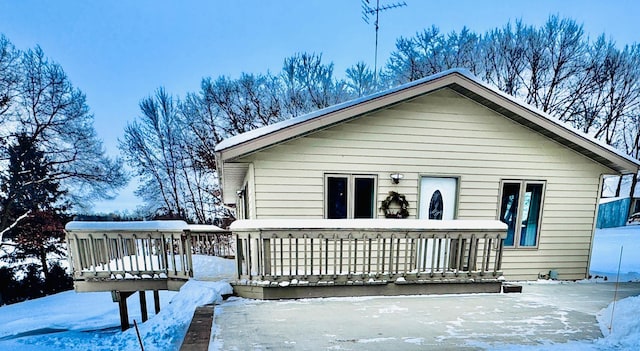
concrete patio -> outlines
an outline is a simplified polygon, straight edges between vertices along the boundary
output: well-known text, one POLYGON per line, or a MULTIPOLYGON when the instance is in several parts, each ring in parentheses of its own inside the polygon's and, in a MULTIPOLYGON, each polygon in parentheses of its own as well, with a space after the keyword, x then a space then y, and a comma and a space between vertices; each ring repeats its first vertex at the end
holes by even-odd
MULTIPOLYGON (((222 350, 288 350, 394 350, 457 349, 474 350, 493 349, 508 345, 539 345, 549 343, 564 343, 576 340, 592 340, 603 336, 596 319, 596 314, 614 300, 615 283, 524 283, 523 294, 489 294, 383 297, 335 298, 277 301, 263 301, 234 298, 216 307, 212 343, 222 350)), ((620 283, 617 299, 640 294, 640 283, 620 283)))

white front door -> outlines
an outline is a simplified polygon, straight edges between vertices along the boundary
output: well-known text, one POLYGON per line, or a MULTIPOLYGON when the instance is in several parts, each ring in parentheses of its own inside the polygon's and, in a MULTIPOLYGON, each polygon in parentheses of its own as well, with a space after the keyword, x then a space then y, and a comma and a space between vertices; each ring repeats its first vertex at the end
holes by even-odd
MULTIPOLYGON (((420 181, 420 199, 419 218, 423 219, 438 220, 452 220, 455 216, 457 185, 457 178, 433 177, 422 177, 420 181)), ((421 239, 417 241, 416 256, 417 269, 421 271, 440 272, 446 271, 450 264, 451 260, 447 255, 451 253, 452 239, 421 239)))
POLYGON ((457 182, 457 178, 431 177, 422 177, 420 187, 420 200, 419 219, 449 220, 454 219, 456 203, 457 182))

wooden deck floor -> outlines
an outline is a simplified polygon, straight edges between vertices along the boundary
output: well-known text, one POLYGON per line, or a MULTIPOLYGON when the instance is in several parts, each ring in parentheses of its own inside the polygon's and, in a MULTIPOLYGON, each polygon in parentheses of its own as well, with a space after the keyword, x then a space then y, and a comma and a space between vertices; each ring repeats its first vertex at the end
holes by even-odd
POLYGON ((208 350, 210 341, 214 310, 214 306, 213 304, 197 307, 186 335, 180 350, 183 351, 191 351, 208 350))

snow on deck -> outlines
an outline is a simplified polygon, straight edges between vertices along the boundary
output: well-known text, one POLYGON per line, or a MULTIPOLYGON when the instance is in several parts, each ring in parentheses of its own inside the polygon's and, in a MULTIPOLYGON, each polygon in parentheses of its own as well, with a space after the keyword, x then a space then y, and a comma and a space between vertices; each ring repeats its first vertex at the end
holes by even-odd
POLYGON ((225 232, 225 230, 214 225, 190 224, 180 220, 157 220, 153 221, 116 221, 112 222, 100 221, 73 221, 68 223, 64 228, 68 231, 134 231, 144 232, 163 231, 170 231, 175 232, 187 230, 194 232, 225 232))
POLYGON ((70 231, 76 231, 89 232, 93 231, 97 232, 114 231, 126 231, 149 232, 178 232, 191 229, 190 227, 186 222, 177 220, 161 221, 139 221, 121 222, 77 221, 73 221, 66 224, 65 230, 70 231))
POLYGON ((192 232, 224 232, 227 231, 223 229, 214 225, 193 224, 189 224, 191 225, 188 225, 188 229, 192 232))

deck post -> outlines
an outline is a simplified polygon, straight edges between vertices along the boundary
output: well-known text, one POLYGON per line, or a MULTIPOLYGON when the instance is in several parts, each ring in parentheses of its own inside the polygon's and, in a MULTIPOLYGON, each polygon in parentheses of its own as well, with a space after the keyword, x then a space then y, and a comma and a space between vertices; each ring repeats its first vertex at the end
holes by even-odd
POLYGON ((155 315, 159 314, 160 310, 160 300, 159 291, 157 290, 153 290, 154 302, 155 315))
POLYGON ((236 234, 234 234, 233 237, 236 241, 236 255, 235 259, 236 263, 236 277, 237 279, 241 279, 243 272, 244 249, 242 239, 236 234))
MULTIPOLYGON (((262 241, 263 261, 264 261, 262 265, 263 269, 261 277, 265 275, 272 275, 271 270, 272 270, 271 263, 272 259, 271 254, 271 239, 269 238, 264 238, 263 236, 262 241)), ((281 265, 281 269, 282 271, 282 267, 281 265)), ((277 272, 273 273, 277 274, 277 272)), ((282 260, 282 255, 281 258, 282 260)))
POLYGON ((144 322, 148 320, 148 316, 146 298, 146 292, 143 290, 138 292, 139 293, 139 297, 141 312, 141 316, 142 322, 144 322))
POLYGON ((126 299, 134 293, 132 292, 112 291, 112 298, 114 302, 118 302, 121 325, 121 330, 124 331, 130 328, 126 299))
POLYGON ((121 325, 121 330, 124 331, 130 328, 130 324, 129 324, 127 307, 126 298, 122 297, 118 302, 119 306, 119 310, 121 325))
POLYGON ((188 266, 188 270, 183 270, 187 275, 187 277, 193 277, 193 270, 192 251, 191 240, 190 235, 191 237, 191 233, 189 230, 185 230, 181 238, 181 239, 184 243, 185 247, 186 259, 186 265, 188 266))
POLYGON ((497 275, 497 271, 501 270, 503 252, 504 244, 504 239, 500 238, 498 238, 498 249, 496 255, 496 260, 494 266, 494 276, 497 275))

